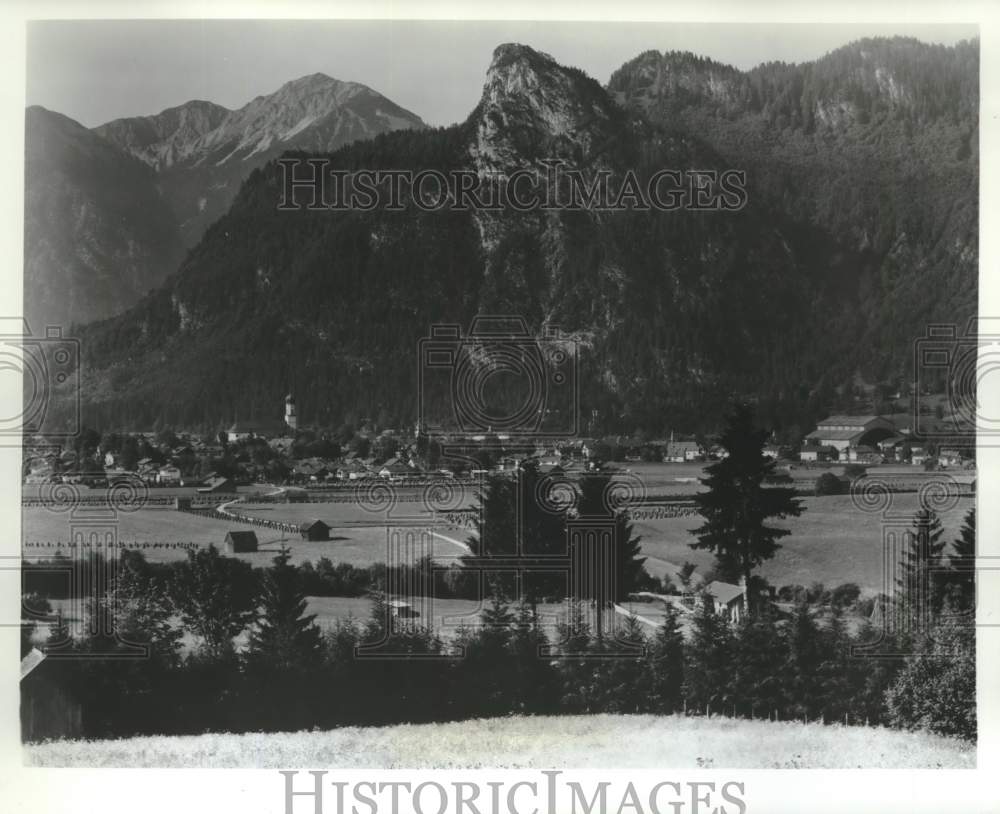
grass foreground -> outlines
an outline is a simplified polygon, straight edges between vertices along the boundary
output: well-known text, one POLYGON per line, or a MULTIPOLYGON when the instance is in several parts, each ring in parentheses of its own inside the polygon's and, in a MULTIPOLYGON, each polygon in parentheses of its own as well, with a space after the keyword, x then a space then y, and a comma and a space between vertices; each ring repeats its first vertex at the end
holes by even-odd
POLYGON ((677 716, 631 715, 597 715, 589 716, 521 716, 432 724, 344 728, 320 732, 209 734, 194 736, 155 736, 93 741, 53 741, 24 745, 25 765, 55 767, 153 767, 278 768, 296 765, 329 768, 637 768, 976 768, 975 744, 934 735, 878 728, 677 716))

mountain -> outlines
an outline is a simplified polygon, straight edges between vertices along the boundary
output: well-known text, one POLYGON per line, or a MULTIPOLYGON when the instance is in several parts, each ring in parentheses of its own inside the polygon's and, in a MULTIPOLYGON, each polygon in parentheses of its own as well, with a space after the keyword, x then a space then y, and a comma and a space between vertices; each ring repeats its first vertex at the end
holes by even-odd
MULTIPOLYGON (((332 169, 432 169, 494 180, 528 168, 543 175, 556 158, 590 184, 607 172, 613 189, 624 190, 631 172, 642 187, 661 170, 744 170, 746 206, 610 211, 601 208, 459 209, 421 208, 277 212, 282 188, 280 167, 269 161, 247 178, 228 212, 210 227, 167 283, 128 312, 84 331, 90 366, 84 373, 85 416, 95 426, 148 427, 156 422, 211 429, 232 420, 271 417, 293 389, 303 423, 329 427, 370 417, 382 426, 405 426, 417 418, 419 343, 436 323, 468 325, 476 314, 517 314, 533 327, 559 325, 563 352, 578 362, 579 400, 542 405, 568 427, 571 415, 584 433, 714 429, 730 393, 758 398, 764 420, 792 436, 860 378, 875 382, 912 376, 912 344, 928 320, 963 321, 975 313, 977 135, 977 45, 940 49, 909 40, 861 41, 814 63, 740 71, 686 55, 644 54, 615 74, 608 87, 523 45, 503 45, 495 50, 479 104, 464 123, 447 129, 393 131, 328 152, 332 169)), ((517 399, 502 391, 489 394, 490 407, 510 409, 517 399)), ((473 353, 473 375, 490 368, 489 355, 473 353)), ((448 407, 436 391, 433 409, 448 407)), ((539 375, 553 377, 549 362, 539 375)))
POLYGON ((156 170, 159 184, 180 225, 184 245, 195 245, 207 226, 227 210, 242 181, 253 170, 289 149, 328 153, 345 144, 393 130, 426 127, 421 119, 363 84, 340 81, 318 73, 286 83, 275 93, 258 97, 236 111, 203 101, 192 101, 153 116, 118 119, 95 128, 96 133, 156 170))
POLYGON ((174 216, 157 191, 154 173, 148 166, 121 151, 74 120, 37 106, 26 110, 25 217, 25 315, 33 332, 43 334, 46 325, 70 326, 124 311, 177 267, 183 251, 174 216))
POLYGON ((644 53, 614 73, 607 90, 626 107, 673 131, 697 133, 733 166, 746 170, 751 195, 765 205, 793 215, 798 225, 834 241, 851 289, 856 292, 856 311, 848 325, 831 326, 831 331, 849 329, 861 347, 879 351, 859 356, 858 371, 869 381, 894 378, 897 386, 913 377, 912 362, 904 350, 931 323, 963 321, 976 313, 978 274, 978 178, 979 45, 968 40, 949 48, 900 37, 866 39, 835 50, 815 62, 796 65, 769 63, 745 72, 687 53, 644 53))

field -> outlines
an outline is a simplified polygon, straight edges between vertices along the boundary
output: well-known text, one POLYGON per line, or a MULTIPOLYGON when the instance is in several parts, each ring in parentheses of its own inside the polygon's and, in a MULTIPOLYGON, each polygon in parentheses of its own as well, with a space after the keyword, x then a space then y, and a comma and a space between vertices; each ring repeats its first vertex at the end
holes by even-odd
POLYGON ((160 736, 103 741, 56 741, 24 746, 25 765, 56 767, 119 767, 280 768, 298 765, 332 769, 469 768, 739 768, 976 768, 976 752, 973 744, 932 735, 876 728, 743 720, 722 718, 596 715, 553 717, 511 717, 439 724, 404 725, 376 728, 346 728, 323 732, 224 734, 174 737, 160 736))
MULTIPOLYGON (((213 544, 222 549, 227 531, 252 529, 258 535, 259 552, 236 555, 255 565, 268 566, 283 542, 291 549, 293 563, 315 561, 324 556, 336 562, 348 562, 360 567, 387 560, 391 531, 373 521, 332 528, 329 541, 312 542, 272 529, 210 518, 164 508, 146 508, 132 513, 120 512, 115 521, 114 530, 118 540, 137 547, 149 561, 160 562, 181 559, 186 555, 184 549, 153 544, 160 543, 190 542, 205 546, 213 544)), ((69 515, 40 508, 24 508, 22 512, 22 538, 26 543, 22 553, 27 560, 53 556, 58 546, 37 544, 71 540, 71 521, 69 515)), ((392 546, 393 556, 414 560, 426 551, 442 561, 447 561, 464 552, 463 540, 469 535, 467 531, 442 525, 431 538, 418 538, 417 545, 403 548, 392 546)), ((334 511, 363 516, 363 510, 350 504, 292 504, 262 507, 255 512, 258 516, 296 522, 317 516, 336 521, 332 516, 334 511)), ((86 529, 79 516, 74 516, 73 522, 86 529)), ((405 539, 408 529, 400 529, 405 539)))
MULTIPOLYGON (((118 539, 137 546, 151 562, 185 557, 184 548, 160 545, 179 542, 221 546, 228 530, 254 528, 260 543, 259 553, 237 555, 256 565, 267 565, 283 542, 290 547, 294 563, 326 558, 359 566, 388 561, 409 562, 428 552, 445 563, 464 553, 468 529, 435 524, 424 503, 422 488, 399 488, 394 506, 382 505, 380 488, 368 486, 345 495, 360 502, 291 503, 242 503, 239 511, 251 516, 296 524, 316 517, 331 525, 331 541, 305 542, 298 535, 158 508, 118 513, 114 528, 118 539), (432 535, 420 531, 432 525, 432 535)), ((806 510, 801 517, 778 522, 791 530, 778 555, 759 571, 776 586, 822 582, 829 586, 856 581, 867 594, 883 591, 882 515, 859 510, 848 496, 802 498, 806 510)), ((698 516, 634 521, 651 574, 673 576, 685 560, 694 563, 702 574, 713 565, 712 554, 690 549, 691 531, 701 523, 698 516)), ((26 507, 22 512, 24 555, 28 560, 52 555, 58 547, 55 542, 70 540, 70 514, 26 507)), ((704 467, 700 464, 635 464, 627 467, 650 494, 694 494, 704 467)), ((893 526, 908 525, 919 504, 916 493, 893 494, 893 526)), ((966 497, 941 515, 947 541, 953 540, 973 499, 966 497)), ((838 467, 797 467, 790 473, 803 485, 811 485, 820 472, 838 467)), ((453 509, 470 504, 471 491, 457 488, 438 508, 453 509)), ((870 471, 888 477, 921 477, 911 466, 885 466, 870 471)), ((82 523, 80 511, 72 521, 82 523)))
MULTIPOLYGON (((850 496, 810 497, 802 500, 805 510, 801 516, 774 523, 792 530, 792 534, 780 541, 782 547, 773 559, 762 566, 759 572, 777 587, 788 584, 808 585, 816 580, 831 587, 846 582, 857 582, 867 594, 884 590, 882 528, 908 526, 919 505, 917 493, 893 494, 893 521, 884 521, 881 515, 864 512, 855 506, 850 496)), ((689 531, 700 526, 701 517, 690 516, 659 520, 634 522, 636 532, 640 534, 643 554, 648 557, 646 568, 655 575, 674 574, 677 566, 685 561, 693 562, 702 573, 713 565, 714 559, 710 552, 690 549, 689 545, 694 539, 689 531)), ((941 514, 945 540, 951 542, 956 536, 965 514, 973 505, 972 498, 961 498, 954 508, 941 514)))

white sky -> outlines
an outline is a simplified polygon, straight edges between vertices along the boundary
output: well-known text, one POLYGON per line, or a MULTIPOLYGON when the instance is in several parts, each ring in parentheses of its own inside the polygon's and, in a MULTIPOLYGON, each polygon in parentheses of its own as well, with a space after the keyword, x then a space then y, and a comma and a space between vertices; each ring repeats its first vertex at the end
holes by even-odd
POLYGON ((925 41, 949 44, 978 34, 975 25, 760 24, 376 21, 56 21, 30 22, 28 28, 27 101, 70 116, 88 127, 119 117, 152 114, 193 99, 204 99, 236 109, 258 95, 271 93, 286 81, 317 72, 368 85, 435 126, 463 120, 477 103, 493 48, 503 42, 521 42, 549 53, 562 63, 579 67, 604 85, 616 68, 645 50, 688 50, 745 69, 765 61, 801 62, 817 58, 837 47, 865 36, 909 35, 925 41))

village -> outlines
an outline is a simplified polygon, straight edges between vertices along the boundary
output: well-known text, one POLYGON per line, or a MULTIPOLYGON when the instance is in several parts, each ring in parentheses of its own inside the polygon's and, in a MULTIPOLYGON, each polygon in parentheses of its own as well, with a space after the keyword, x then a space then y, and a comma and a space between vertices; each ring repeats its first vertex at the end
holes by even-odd
MULTIPOLYGON (((212 493, 226 493, 241 485, 269 483, 317 488, 376 478, 398 484, 516 470, 526 459, 532 459, 546 472, 587 471, 608 463, 649 463, 696 464, 717 460, 725 451, 707 439, 671 433, 669 438, 614 437, 569 439, 542 444, 501 434, 490 434, 429 438, 416 427, 408 431, 376 427, 372 423, 326 432, 300 427, 293 395, 285 398, 283 421, 238 421, 213 436, 165 430, 124 434, 88 431, 60 447, 39 439, 25 439, 24 484, 68 483, 101 488, 123 478, 137 478, 150 487, 186 487, 212 493)), ((914 417, 909 412, 880 415, 834 415, 818 421, 815 429, 790 444, 768 443, 764 452, 788 469, 817 464, 908 465, 925 470, 973 470, 974 448, 949 442, 939 434, 927 440, 914 433, 914 417)))

